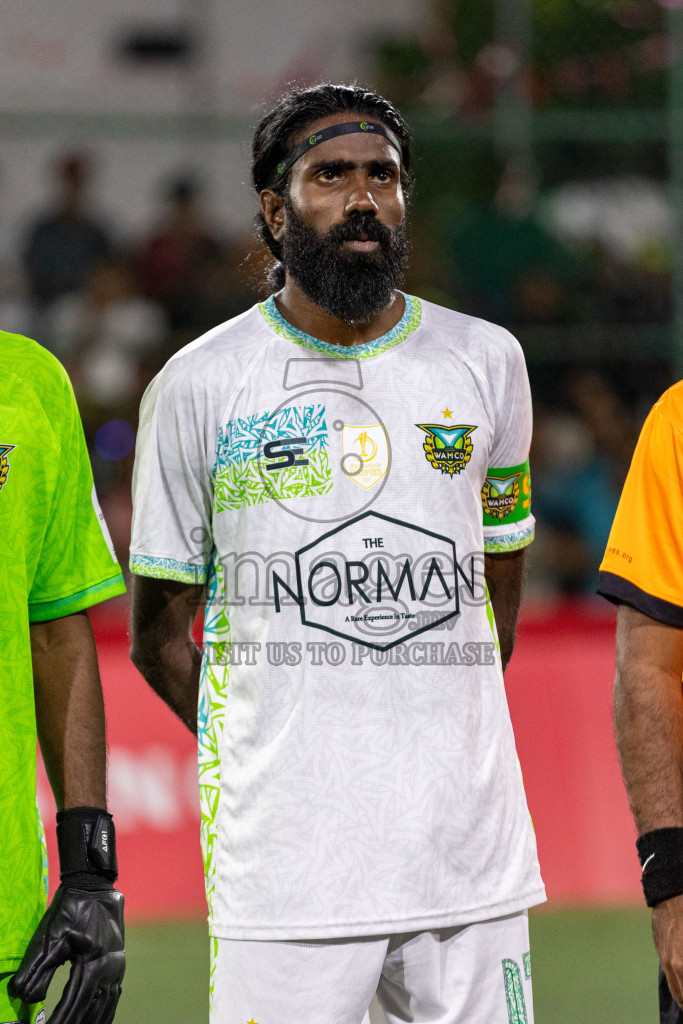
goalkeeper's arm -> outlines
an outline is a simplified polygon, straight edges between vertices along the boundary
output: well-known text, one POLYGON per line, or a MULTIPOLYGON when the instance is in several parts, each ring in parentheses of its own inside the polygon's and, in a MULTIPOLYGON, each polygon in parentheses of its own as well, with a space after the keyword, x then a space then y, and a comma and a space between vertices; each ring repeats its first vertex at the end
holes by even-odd
POLYGON ((58 808, 57 825, 61 884, 31 940, 18 971, 10 983, 12 994, 30 1003, 43 1000, 56 967, 69 960, 72 964, 69 980, 49 1024, 110 1024, 114 1017, 125 966, 123 947, 123 896, 112 887, 117 874, 115 838, 111 816, 106 813, 106 758, 104 710, 94 639, 87 613, 81 612, 30 626, 37 727, 42 756, 58 808))

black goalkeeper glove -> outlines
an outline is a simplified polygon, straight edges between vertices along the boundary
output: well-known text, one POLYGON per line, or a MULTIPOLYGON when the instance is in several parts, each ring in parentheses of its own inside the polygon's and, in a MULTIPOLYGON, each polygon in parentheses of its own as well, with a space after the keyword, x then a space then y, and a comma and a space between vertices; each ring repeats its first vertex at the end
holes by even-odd
POLYGON ((123 895, 112 887, 117 875, 114 825, 110 814, 95 808, 75 808, 57 813, 57 827, 61 883, 31 940, 17 972, 9 983, 10 994, 28 1003, 43 1002, 56 968, 70 960, 72 966, 68 981, 48 1024, 112 1024, 121 991, 121 983, 125 969, 123 909, 123 895))

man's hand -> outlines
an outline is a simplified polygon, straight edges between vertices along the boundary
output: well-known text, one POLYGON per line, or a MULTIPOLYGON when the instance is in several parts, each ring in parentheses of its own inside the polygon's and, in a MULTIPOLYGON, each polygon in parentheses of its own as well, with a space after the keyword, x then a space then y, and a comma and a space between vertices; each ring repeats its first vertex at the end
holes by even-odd
POLYGON ((88 891, 60 885, 33 936, 19 968, 9 984, 10 995, 28 1003, 43 1002, 55 970, 69 960, 72 964, 69 978, 61 998, 47 1024, 112 1024, 121 991, 121 983, 125 969, 123 912, 123 895, 113 888, 88 891))
POLYGON ((683 894, 664 901, 653 908, 652 915, 652 927, 654 942, 659 959, 666 976, 670 992, 678 1004, 683 1008, 683 894))

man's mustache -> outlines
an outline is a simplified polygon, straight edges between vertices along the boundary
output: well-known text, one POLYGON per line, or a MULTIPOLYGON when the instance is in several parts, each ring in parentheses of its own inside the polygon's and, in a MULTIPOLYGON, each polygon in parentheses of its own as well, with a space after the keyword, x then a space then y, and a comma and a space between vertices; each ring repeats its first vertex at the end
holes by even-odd
POLYGON ((372 216, 366 215, 359 215, 332 227, 327 233, 328 241, 334 244, 338 244, 348 241, 376 241, 385 246, 390 245, 392 238, 392 231, 372 216))

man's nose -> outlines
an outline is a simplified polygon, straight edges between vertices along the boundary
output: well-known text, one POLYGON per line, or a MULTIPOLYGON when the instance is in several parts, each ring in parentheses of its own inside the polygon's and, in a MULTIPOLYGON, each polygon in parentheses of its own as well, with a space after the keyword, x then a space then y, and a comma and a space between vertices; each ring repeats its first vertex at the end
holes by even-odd
POLYGON ((348 216, 355 212, 377 214, 378 212, 378 206, 369 188, 364 184, 356 184, 349 193, 345 206, 344 214, 348 216))

